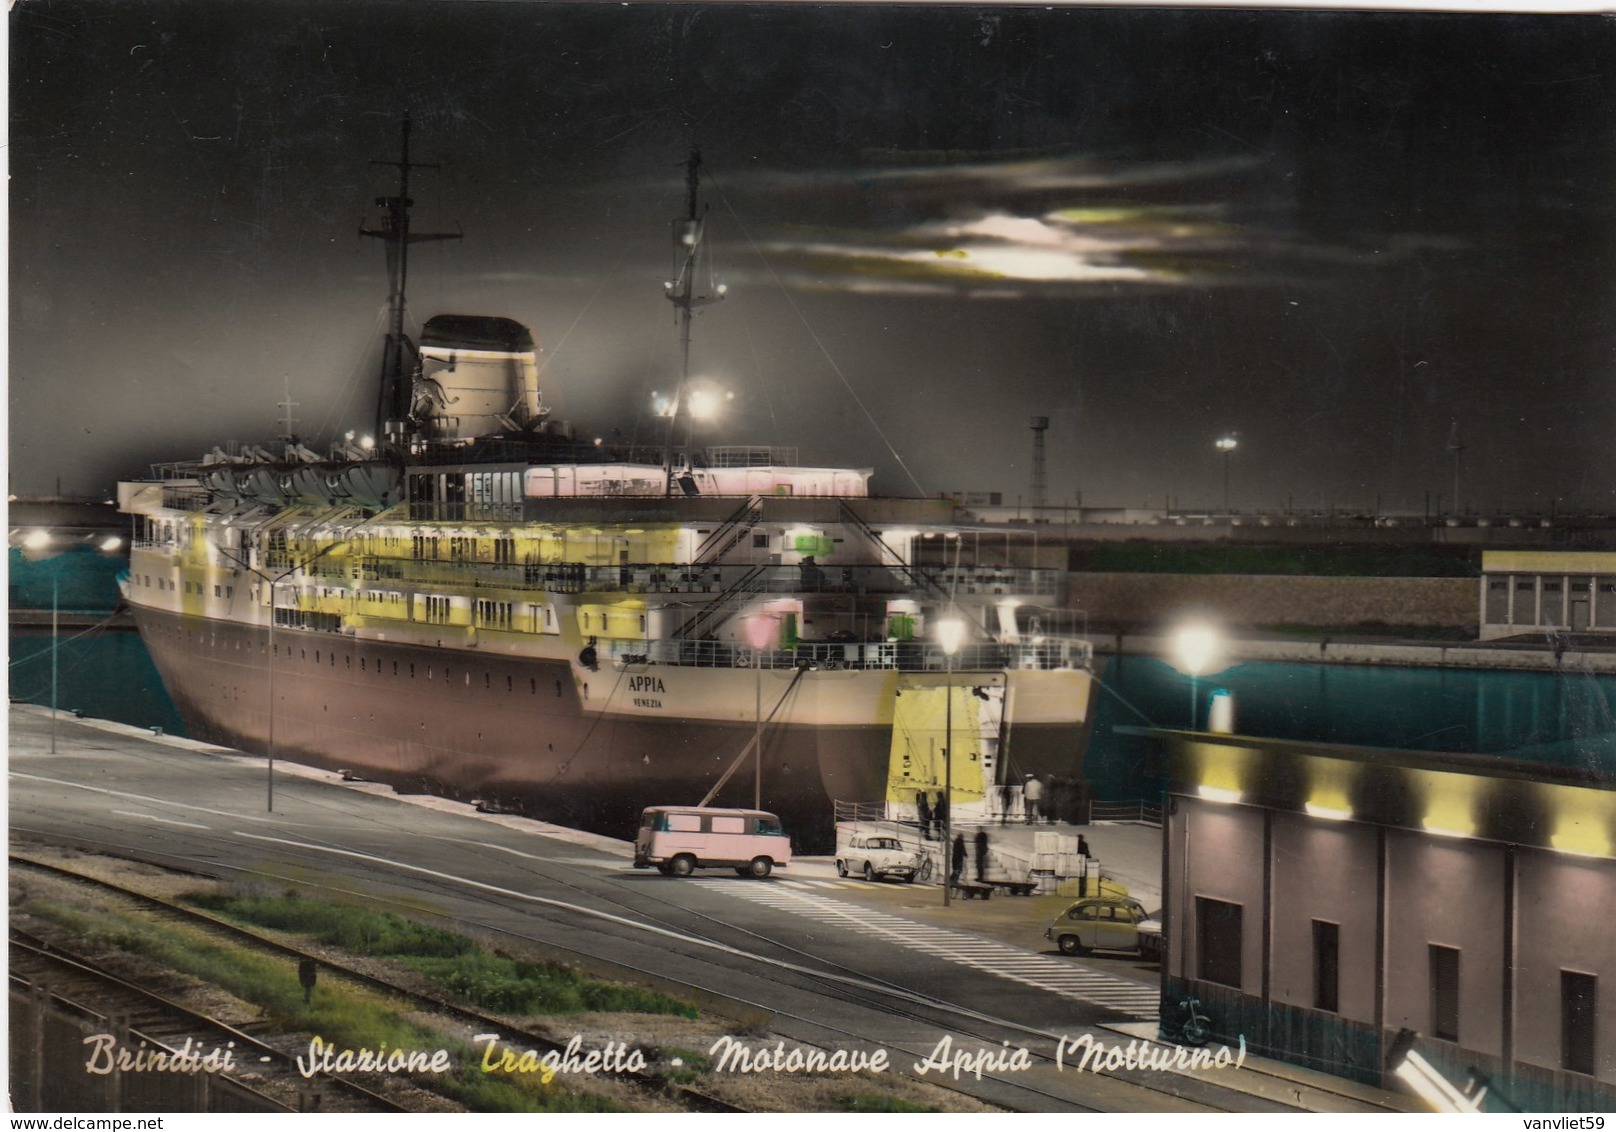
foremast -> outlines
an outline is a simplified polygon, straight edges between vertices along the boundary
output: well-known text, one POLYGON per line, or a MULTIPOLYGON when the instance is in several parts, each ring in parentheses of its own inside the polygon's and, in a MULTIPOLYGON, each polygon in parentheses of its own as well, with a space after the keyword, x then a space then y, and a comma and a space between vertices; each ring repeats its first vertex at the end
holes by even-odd
POLYGON ((670 412, 664 454, 664 468, 667 494, 672 495, 674 486, 673 457, 674 438, 682 418, 686 426, 686 463, 690 463, 689 440, 690 414, 689 405, 691 326, 696 309, 725 299, 727 287, 719 283, 710 294, 696 295, 696 279, 703 240, 706 208, 699 203, 700 150, 695 148, 686 163, 687 215, 672 222, 676 264, 676 278, 664 284, 666 296, 677 308, 680 326, 681 374, 670 412))
POLYGON ((404 330, 409 245, 421 242, 460 239, 461 233, 416 233, 410 231, 410 209, 414 203, 409 194, 410 173, 415 169, 437 169, 437 165, 410 161, 411 118, 407 113, 402 121, 401 155, 398 161, 371 161, 377 165, 391 165, 399 170, 399 187, 395 196, 376 198, 376 204, 384 210, 380 228, 360 228, 359 235, 384 240, 389 278, 389 327, 384 348, 376 427, 390 445, 405 451, 417 427, 411 416, 414 368, 413 347, 404 330))

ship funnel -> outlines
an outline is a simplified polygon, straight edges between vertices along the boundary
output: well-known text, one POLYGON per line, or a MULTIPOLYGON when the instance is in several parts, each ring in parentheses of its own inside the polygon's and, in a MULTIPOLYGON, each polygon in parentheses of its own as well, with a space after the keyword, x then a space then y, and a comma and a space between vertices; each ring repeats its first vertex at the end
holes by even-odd
POLYGON ((507 318, 464 315, 439 315, 424 325, 419 342, 420 368, 415 381, 413 414, 424 438, 442 441, 467 440, 531 427, 544 419, 538 383, 537 348, 528 328, 507 318))

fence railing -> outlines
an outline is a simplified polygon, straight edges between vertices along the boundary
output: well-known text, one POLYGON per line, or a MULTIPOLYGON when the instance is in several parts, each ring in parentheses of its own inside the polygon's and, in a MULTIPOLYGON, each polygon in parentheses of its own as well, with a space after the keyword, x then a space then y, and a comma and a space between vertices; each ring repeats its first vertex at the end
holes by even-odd
POLYGON ((1092 801, 1090 807, 1090 821, 1133 821, 1160 826, 1162 822, 1162 809, 1160 805, 1143 799, 1127 801, 1092 801))
POLYGON ((883 822, 888 820, 886 802, 850 802, 837 800, 832 802, 835 822, 883 822))

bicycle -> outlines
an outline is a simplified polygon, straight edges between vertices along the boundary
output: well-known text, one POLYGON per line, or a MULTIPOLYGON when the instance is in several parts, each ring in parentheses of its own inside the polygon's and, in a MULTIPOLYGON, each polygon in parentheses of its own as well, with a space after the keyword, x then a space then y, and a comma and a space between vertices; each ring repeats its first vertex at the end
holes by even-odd
POLYGON ((1165 1021, 1160 1027, 1160 1035, 1163 1039, 1197 1047, 1205 1044, 1211 1032, 1211 1020, 1202 1009, 1199 999, 1194 996, 1187 996, 1179 1002, 1179 1011, 1182 1016, 1175 1033, 1165 1021))

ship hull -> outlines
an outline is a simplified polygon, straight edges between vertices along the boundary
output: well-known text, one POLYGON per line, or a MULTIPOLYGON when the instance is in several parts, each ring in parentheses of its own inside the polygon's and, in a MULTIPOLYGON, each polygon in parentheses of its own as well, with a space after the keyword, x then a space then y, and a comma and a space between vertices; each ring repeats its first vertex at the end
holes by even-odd
MULTIPOLYGON (((139 629, 191 737, 255 753, 359 775, 405 792, 438 794, 629 839, 644 806, 697 803, 737 760, 757 731, 751 695, 725 720, 606 713, 590 708, 566 660, 449 650, 303 630, 267 628, 136 606, 139 629)), ((776 722, 765 728, 762 759, 749 755, 716 796, 714 805, 752 806, 757 788, 761 807, 781 815, 802 853, 831 852, 835 802, 878 802, 887 796, 892 723, 878 719, 865 723, 776 722)), ((1082 723, 1020 725, 1014 739, 1016 766, 1036 772, 1076 774, 1082 723)), ((836 675, 837 680, 891 681, 890 672, 836 675)))

